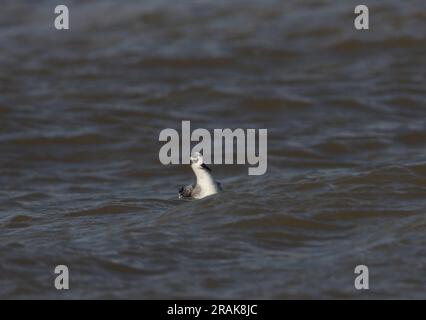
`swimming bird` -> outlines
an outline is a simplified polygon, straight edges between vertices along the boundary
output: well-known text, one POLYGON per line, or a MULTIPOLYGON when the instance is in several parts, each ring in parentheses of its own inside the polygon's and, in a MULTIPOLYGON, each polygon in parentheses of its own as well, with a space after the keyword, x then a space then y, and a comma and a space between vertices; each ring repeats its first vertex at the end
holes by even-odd
POLYGON ((220 183, 216 182, 213 178, 211 174, 211 170, 204 162, 203 156, 198 152, 192 154, 190 159, 191 163, 191 167, 196 177, 196 181, 194 184, 190 185, 180 188, 179 193, 179 198, 187 198, 200 199, 217 193, 222 190, 220 183))

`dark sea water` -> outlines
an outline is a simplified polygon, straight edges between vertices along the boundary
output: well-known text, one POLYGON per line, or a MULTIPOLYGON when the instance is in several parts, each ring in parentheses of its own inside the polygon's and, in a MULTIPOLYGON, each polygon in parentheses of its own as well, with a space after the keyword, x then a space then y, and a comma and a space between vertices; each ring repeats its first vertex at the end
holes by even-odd
POLYGON ((0 297, 4 299, 181 298, 309 298, 367 299, 374 298, 426 298, 426 1, 363 1, 370 8, 370 31, 356 31, 353 24, 355 1, 202 0, 154 1, 64 1, 70 7, 70 31, 56 31, 53 26, 55 1, 0 0, 0 297), (178 186, 191 183, 194 175, 188 165, 162 165, 158 159, 160 130, 181 127, 181 120, 190 120, 192 128, 268 128, 268 170, 264 176, 248 176, 247 165, 211 165, 225 192, 195 202, 177 199, 178 186), (61 292, 54 288, 54 268, 61 263, 70 267, 70 290, 61 292), (359 291, 354 288, 354 267, 367 264, 370 275, 370 291, 359 291))

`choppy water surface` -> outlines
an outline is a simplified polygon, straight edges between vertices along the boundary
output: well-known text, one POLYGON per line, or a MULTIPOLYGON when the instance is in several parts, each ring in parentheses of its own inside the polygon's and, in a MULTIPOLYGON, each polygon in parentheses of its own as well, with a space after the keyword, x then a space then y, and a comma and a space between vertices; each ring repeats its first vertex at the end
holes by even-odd
POLYGON ((70 1, 71 31, 60 32, 53 29, 53 2, 2 0, 0 20, 0 298, 426 298, 426 98, 425 94, 426 46, 426 3, 422 1, 369 1, 371 29, 367 33, 354 30, 353 23, 355 1, 70 1), (188 166, 162 166, 158 159, 158 133, 165 128, 179 128, 182 120, 191 120, 192 128, 268 128, 268 171, 263 177, 248 176, 246 165, 212 166, 226 190, 223 194, 198 201, 177 201, 177 187, 194 179, 188 166), (53 268, 60 263, 70 267, 70 291, 60 292, 53 288, 53 268), (370 268, 370 292, 354 290, 354 267, 363 263, 370 268))

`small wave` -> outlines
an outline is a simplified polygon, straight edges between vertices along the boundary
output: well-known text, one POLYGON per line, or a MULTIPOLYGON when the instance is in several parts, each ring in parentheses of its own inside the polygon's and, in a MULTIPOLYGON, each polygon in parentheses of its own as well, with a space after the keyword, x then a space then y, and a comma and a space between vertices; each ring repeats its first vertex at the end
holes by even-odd
POLYGON ((14 139, 13 143, 20 145, 36 146, 45 145, 96 145, 105 143, 109 143, 112 141, 106 137, 99 134, 81 134, 83 135, 67 136, 60 136, 40 137, 22 138, 14 139))
POLYGON ((389 218, 396 217, 394 218, 402 217, 406 217, 411 216, 417 213, 412 211, 398 210, 347 210, 345 211, 323 212, 317 214, 316 217, 324 221, 333 221, 350 220, 370 218, 389 218))
POLYGON ((370 51, 375 49, 382 51, 382 50, 396 48, 394 49, 409 48, 413 48, 422 47, 426 39, 421 38, 417 38, 408 36, 400 36, 398 37, 391 38, 380 40, 370 41, 358 40, 354 40, 354 39, 342 41, 338 43, 333 45, 330 49, 334 50, 338 52, 355 52, 358 50, 366 50, 370 51))
POLYGON ((17 215, 13 217, 5 223, 2 225, 6 228, 23 228, 31 226, 32 223, 35 219, 33 217, 25 215, 17 215))
POLYGON ((422 131, 418 130, 419 131, 413 131, 407 132, 400 134, 396 137, 397 140, 402 143, 408 145, 425 145, 426 143, 426 131, 422 131))
POLYGON ((71 217, 80 217, 101 216, 105 215, 126 214, 141 210, 139 209, 141 208, 134 206, 118 204, 109 204, 111 205, 107 205, 100 207, 91 209, 81 210, 73 212, 67 213, 66 216, 71 217))

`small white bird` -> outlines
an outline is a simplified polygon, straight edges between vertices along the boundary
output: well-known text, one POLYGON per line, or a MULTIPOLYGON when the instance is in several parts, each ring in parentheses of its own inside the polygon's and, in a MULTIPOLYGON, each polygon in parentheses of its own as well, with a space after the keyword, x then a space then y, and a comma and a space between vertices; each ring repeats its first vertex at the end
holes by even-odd
POLYGON ((196 181, 194 184, 184 187, 180 188, 179 193, 179 198, 189 198, 200 199, 210 195, 216 194, 222 190, 220 183, 216 182, 213 178, 211 174, 211 170, 205 163, 204 165, 204 160, 201 154, 196 152, 191 155, 191 167, 196 177, 196 181))

